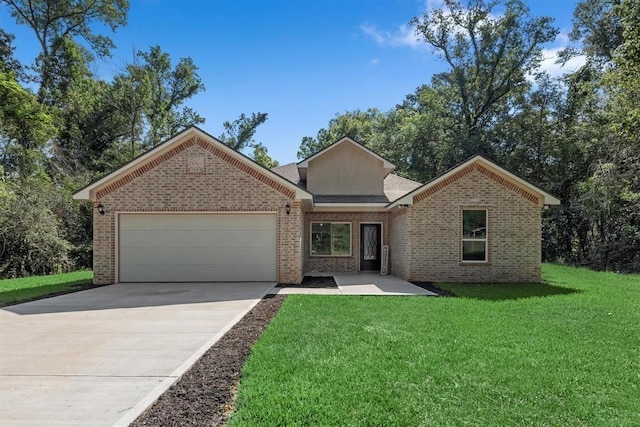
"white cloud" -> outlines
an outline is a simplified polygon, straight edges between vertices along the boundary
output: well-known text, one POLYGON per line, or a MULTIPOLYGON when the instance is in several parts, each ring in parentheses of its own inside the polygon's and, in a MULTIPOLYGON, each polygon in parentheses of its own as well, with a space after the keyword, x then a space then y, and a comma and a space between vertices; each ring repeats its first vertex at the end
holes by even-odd
MULTIPOLYGON (((540 72, 544 71, 554 78, 560 77, 568 73, 576 71, 586 63, 586 56, 582 55, 572 58, 564 64, 558 63, 559 53, 564 49, 570 46, 570 41, 567 33, 560 32, 556 38, 554 47, 544 48, 542 50, 542 54, 543 58, 537 71, 540 72)), ((529 74, 528 78, 533 82, 533 76, 529 74)))
POLYGON ((558 53, 566 47, 555 47, 555 48, 542 49, 543 59, 537 71, 545 71, 552 77, 559 77, 565 74, 575 71, 581 67, 586 63, 586 57, 582 55, 572 58, 566 64, 557 63, 558 57, 558 53))
POLYGON ((423 44, 414 31, 413 27, 406 25, 399 26, 395 31, 384 31, 377 28, 376 26, 368 24, 363 24, 359 27, 363 34, 381 46, 408 47, 416 49, 422 46, 423 44))
POLYGON ((369 63, 371 64, 369 65, 375 66, 379 64, 379 58, 375 58, 371 59, 369 63))

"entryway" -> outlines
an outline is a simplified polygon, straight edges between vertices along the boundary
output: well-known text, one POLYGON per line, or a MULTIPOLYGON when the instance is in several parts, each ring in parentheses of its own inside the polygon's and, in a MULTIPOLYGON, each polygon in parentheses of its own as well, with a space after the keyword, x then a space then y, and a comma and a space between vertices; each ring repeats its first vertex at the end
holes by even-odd
POLYGON ((381 268, 381 252, 382 240, 381 236, 382 224, 378 223, 360 223, 360 270, 367 271, 379 271, 381 268))

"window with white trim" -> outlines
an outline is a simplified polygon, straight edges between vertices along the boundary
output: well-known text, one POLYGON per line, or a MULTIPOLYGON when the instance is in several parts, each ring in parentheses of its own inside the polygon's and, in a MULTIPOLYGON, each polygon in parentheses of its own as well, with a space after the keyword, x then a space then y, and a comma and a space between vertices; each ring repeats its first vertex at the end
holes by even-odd
POLYGON ((462 262, 487 262, 487 209, 466 209, 462 211, 462 262))
POLYGON ((346 222, 311 222, 310 254, 313 256, 351 256, 351 223, 346 222))

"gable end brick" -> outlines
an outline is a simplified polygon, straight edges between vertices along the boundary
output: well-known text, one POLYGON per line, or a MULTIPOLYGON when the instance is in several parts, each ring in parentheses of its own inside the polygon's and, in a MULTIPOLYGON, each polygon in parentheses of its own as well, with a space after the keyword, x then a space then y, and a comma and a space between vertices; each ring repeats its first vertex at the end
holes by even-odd
POLYGON ((414 204, 441 190, 452 183, 473 172, 477 172, 489 178, 495 182, 524 198, 536 205, 540 205, 541 203, 540 197, 507 180, 494 172, 483 166, 478 164, 472 164, 455 173, 433 186, 414 196, 413 201, 414 204))
POLYGON ((99 190, 96 194, 98 200, 127 184, 143 174, 149 171, 173 157, 181 153, 188 148, 196 145, 208 151, 250 176, 267 185, 286 196, 290 198, 295 198, 295 192, 267 176, 263 173, 248 165, 211 144, 197 137, 192 137, 151 161, 139 167, 123 177, 99 190))

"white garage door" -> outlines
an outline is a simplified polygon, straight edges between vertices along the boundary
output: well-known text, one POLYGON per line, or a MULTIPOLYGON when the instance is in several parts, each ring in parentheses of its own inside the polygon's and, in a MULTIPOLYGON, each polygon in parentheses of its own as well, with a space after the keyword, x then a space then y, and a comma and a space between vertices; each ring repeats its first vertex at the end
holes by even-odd
POLYGON ((276 281, 276 214, 120 214, 119 219, 119 281, 124 282, 193 282, 238 281, 276 281))

